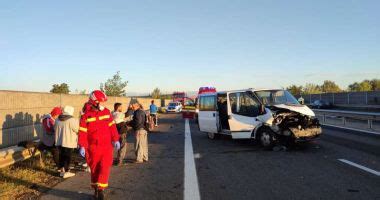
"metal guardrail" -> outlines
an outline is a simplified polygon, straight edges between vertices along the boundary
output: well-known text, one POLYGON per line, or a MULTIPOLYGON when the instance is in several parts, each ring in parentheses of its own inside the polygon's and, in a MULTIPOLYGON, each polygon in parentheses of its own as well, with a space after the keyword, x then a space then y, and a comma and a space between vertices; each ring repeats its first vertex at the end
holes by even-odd
MULTIPOLYGON (((363 109, 380 109, 380 105, 374 105, 358 104, 332 104, 333 107, 338 108, 346 108, 363 109)), ((303 105, 306 105, 310 107, 312 106, 312 103, 306 103, 303 105)))
POLYGON ((362 120, 366 120, 368 124, 368 129, 372 129, 373 127, 373 121, 380 121, 380 113, 362 112, 351 111, 335 110, 315 109, 313 109, 317 116, 321 116, 323 117, 322 119, 323 123, 326 123, 326 116, 331 116, 340 117, 342 120, 342 124, 346 126, 346 122, 347 118, 354 119, 362 120))
MULTIPOLYGON (((313 94, 303 95, 303 97, 305 101, 305 103, 311 103, 315 101, 316 100, 324 100, 330 102, 335 105, 345 104, 352 105, 376 105, 380 106, 380 91, 370 91, 366 92, 347 92, 331 93, 327 93, 313 94)), ((297 100, 300 96, 296 96, 297 100)))
MULTIPOLYGON (((12 147, 4 148, 5 149, 0 149, 0 168, 3 168, 11 165, 17 162, 22 161, 28 159, 33 156, 33 154, 34 148, 27 149, 23 147, 13 146, 12 147)), ((38 152, 37 150, 34 155, 36 156, 40 154, 39 150, 38 152)))

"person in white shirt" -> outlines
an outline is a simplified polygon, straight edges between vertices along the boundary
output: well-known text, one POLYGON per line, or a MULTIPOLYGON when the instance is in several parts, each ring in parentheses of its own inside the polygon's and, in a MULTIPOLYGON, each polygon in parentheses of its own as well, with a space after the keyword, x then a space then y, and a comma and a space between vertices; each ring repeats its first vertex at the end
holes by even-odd
POLYGON ((112 113, 114 122, 115 122, 118 132, 120 136, 120 144, 121 144, 120 148, 118 152, 117 161, 117 166, 121 166, 123 163, 123 161, 125 158, 127 150, 127 127, 125 119, 125 115, 122 111, 122 104, 120 103, 115 103, 114 106, 114 110, 112 113))

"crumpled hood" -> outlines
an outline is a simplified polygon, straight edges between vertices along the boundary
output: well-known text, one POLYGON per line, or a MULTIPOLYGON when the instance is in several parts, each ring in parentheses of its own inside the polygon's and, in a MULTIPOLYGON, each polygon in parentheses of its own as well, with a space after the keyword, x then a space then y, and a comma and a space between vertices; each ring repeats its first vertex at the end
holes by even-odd
POLYGON ((280 104, 276 105, 272 105, 275 107, 285 109, 292 111, 297 112, 301 114, 313 117, 315 116, 315 114, 310 108, 305 105, 289 105, 283 104, 280 104))

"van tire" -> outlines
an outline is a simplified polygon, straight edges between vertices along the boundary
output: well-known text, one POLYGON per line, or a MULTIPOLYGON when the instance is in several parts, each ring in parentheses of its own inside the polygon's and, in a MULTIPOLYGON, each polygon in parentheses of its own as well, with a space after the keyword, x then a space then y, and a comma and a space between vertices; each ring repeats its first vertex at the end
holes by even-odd
POLYGON ((207 133, 208 138, 212 140, 218 139, 220 135, 221 134, 211 133, 207 133))
POLYGON ((266 150, 272 150, 275 145, 276 140, 275 135, 275 133, 271 130, 268 128, 264 127, 259 130, 258 139, 262 147, 266 150))

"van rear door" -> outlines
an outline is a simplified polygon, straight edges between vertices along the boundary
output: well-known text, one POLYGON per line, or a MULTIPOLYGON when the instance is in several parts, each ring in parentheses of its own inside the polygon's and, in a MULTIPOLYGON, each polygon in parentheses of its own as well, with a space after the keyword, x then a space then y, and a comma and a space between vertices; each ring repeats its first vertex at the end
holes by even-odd
POLYGON ((259 101, 248 92, 244 91, 240 92, 229 92, 227 101, 228 103, 228 120, 232 137, 234 139, 248 139, 252 137, 252 132, 261 122, 255 119, 259 114, 260 105, 259 101))
POLYGON ((213 133, 218 133, 218 114, 216 109, 217 107, 216 102, 217 104, 216 95, 217 94, 205 94, 199 96, 199 107, 198 120, 200 131, 204 132, 213 133))

